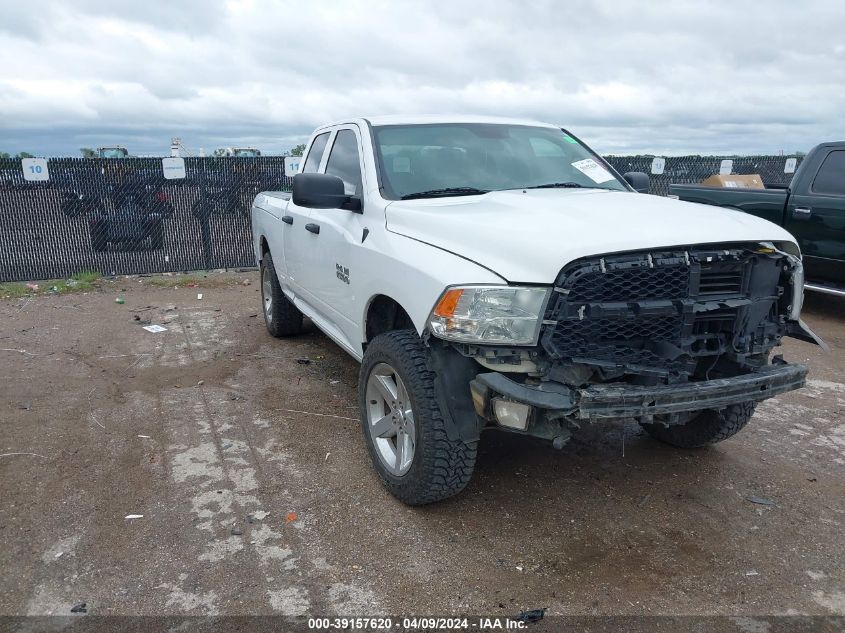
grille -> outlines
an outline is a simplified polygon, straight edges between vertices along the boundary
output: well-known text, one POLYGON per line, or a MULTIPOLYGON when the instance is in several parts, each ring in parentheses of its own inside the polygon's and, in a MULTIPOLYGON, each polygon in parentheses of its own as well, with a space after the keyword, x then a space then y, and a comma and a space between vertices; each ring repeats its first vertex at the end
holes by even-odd
POLYGON ((689 269, 686 265, 656 268, 640 267, 611 271, 603 273, 600 269, 581 273, 571 283, 569 298, 574 301, 623 301, 638 299, 680 298, 688 296, 689 278, 689 269))
POLYGON ((632 318, 613 319, 605 318, 563 321, 549 333, 546 343, 555 350, 555 358, 569 358, 576 362, 592 362, 632 365, 639 367, 660 366, 678 372, 686 367, 686 361, 668 362, 655 353, 654 349, 659 341, 673 341, 681 338, 684 321, 680 316, 668 316, 650 319, 632 318))
POLYGON ((688 376, 695 370, 698 358, 721 353, 731 342, 741 312, 735 307, 713 308, 713 300, 741 299, 747 296, 752 255, 748 250, 735 247, 718 250, 633 253, 580 260, 564 268, 556 281, 555 299, 551 302, 546 318, 555 323, 545 326, 540 343, 552 359, 606 367, 613 366, 625 372, 688 376))

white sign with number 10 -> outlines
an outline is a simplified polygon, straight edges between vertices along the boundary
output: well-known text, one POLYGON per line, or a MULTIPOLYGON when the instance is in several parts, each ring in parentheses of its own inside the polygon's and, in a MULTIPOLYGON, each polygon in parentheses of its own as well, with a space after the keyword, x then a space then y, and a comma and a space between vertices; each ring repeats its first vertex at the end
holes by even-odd
POLYGON ((49 176, 47 160, 42 158, 24 158, 22 161, 22 168, 24 179, 28 181, 49 181, 49 176))

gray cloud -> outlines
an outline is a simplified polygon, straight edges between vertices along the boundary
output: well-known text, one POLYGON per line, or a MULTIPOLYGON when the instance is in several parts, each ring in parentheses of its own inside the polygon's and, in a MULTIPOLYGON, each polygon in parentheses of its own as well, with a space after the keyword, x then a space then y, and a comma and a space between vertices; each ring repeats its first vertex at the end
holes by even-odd
POLYGON ((834 0, 774 1, 749 9, 727 2, 644 3, 619 0, 516 2, 489 0, 482 5, 468 2, 317 2, 307 3, 183 1, 45 2, 34 5, 0 0, 0 46, 5 61, 0 68, 0 150, 73 155, 80 145, 122 143, 138 154, 167 151, 170 135, 178 135, 192 148, 250 144, 277 153, 304 139, 315 125, 346 116, 391 113, 474 113, 535 118, 565 125, 603 152, 714 153, 794 151, 842 135, 845 73, 845 5, 834 0))

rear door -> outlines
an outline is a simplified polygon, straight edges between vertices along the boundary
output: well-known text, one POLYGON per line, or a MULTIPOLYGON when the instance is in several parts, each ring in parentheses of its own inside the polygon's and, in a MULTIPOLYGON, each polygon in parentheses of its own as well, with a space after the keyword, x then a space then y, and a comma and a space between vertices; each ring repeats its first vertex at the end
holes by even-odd
MULTIPOLYGON (((310 221, 311 209, 295 205, 291 199, 282 217, 279 226, 282 235, 284 260, 287 278, 283 284, 287 284, 292 290, 309 304, 313 303, 306 274, 309 268, 310 249, 312 248, 312 235, 306 231, 305 227, 310 221)), ((302 169, 303 173, 318 172, 322 165, 327 145, 331 135, 329 130, 316 136, 310 146, 302 169)))
POLYGON ((791 195, 787 208, 785 228, 797 238, 803 253, 807 275, 811 280, 840 284, 845 283, 845 150, 832 148, 822 160, 819 170, 810 183, 809 190, 791 195))

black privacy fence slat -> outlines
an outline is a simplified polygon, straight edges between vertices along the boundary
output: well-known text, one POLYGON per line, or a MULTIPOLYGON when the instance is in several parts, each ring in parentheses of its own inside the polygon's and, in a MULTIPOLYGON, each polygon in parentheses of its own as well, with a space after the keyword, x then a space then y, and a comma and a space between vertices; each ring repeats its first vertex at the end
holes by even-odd
MULTIPOLYGON (((256 265, 251 242, 250 205, 257 192, 268 190, 290 190, 292 179, 285 176, 284 157, 235 158, 231 157, 185 158, 185 178, 164 179, 161 158, 92 159, 48 159, 48 181, 25 180, 20 159, 0 159, 0 282, 65 278, 82 271, 95 271, 105 275, 140 274, 248 267, 256 265)), ((722 158, 694 156, 666 158, 663 174, 652 174, 653 156, 615 157, 606 158, 620 173, 642 170, 651 176, 650 194, 667 195, 669 183, 697 183, 720 170, 722 158)), ((786 157, 778 156, 734 157, 732 171, 738 174, 760 174, 766 184, 788 184, 793 174, 784 172, 786 157)))

